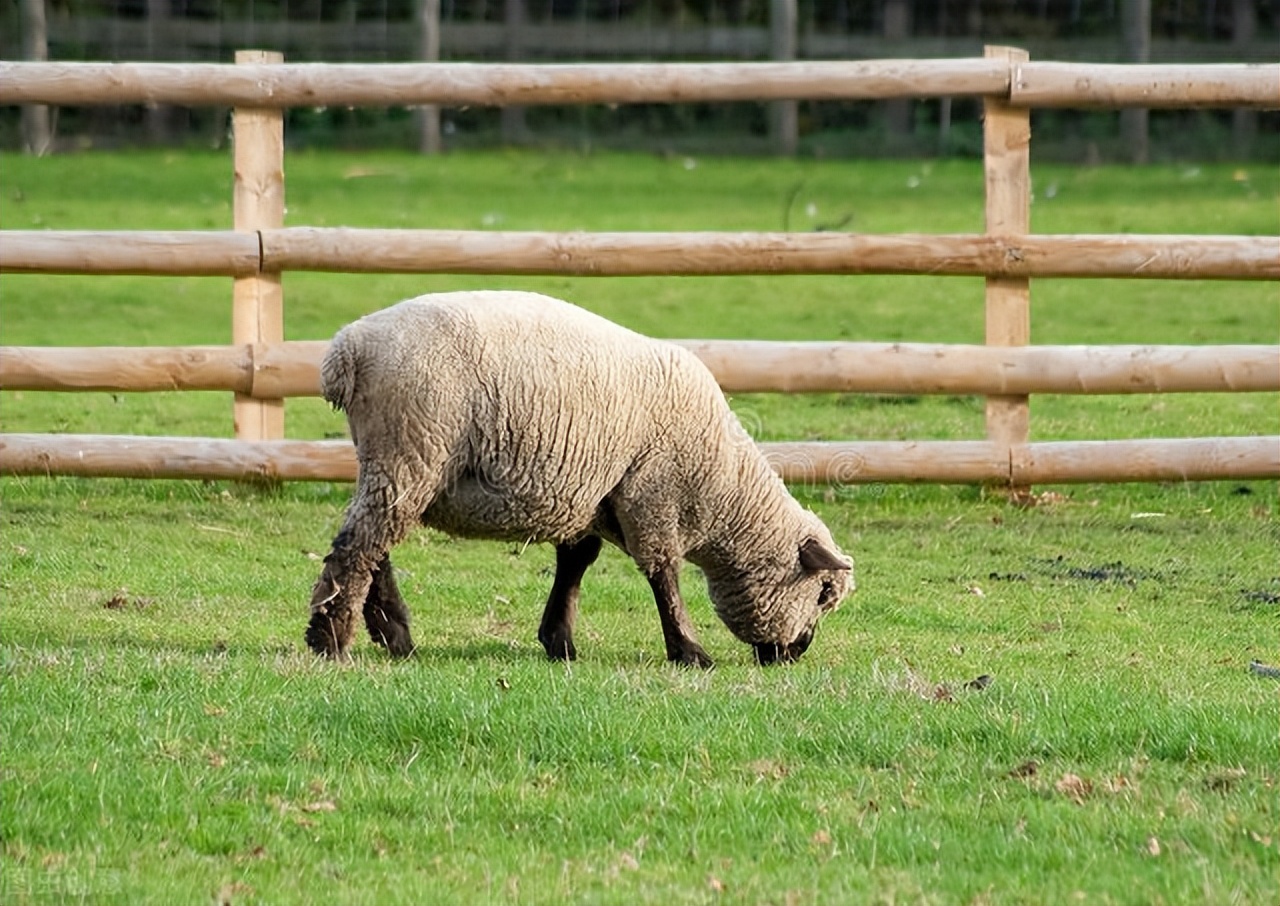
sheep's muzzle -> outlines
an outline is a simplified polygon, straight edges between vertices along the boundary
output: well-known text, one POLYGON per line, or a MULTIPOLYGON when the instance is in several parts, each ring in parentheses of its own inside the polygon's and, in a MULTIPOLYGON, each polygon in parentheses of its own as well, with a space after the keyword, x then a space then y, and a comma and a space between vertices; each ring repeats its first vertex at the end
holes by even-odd
POLYGON ((776 663, 789 663, 798 660, 810 646, 814 635, 814 627, 803 631, 791 644, 767 643, 758 643, 754 645, 756 660, 761 665, 768 665, 776 663))

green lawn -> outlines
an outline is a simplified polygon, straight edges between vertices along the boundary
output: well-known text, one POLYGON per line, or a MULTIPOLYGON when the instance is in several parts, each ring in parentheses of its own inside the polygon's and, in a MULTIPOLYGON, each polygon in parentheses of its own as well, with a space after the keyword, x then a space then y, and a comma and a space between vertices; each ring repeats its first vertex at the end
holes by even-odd
MULTIPOLYGON (((422 650, 410 663, 390 663, 364 638, 349 669, 315 661, 302 645, 308 594, 350 488, 303 483, 264 493, 222 483, 0 478, 0 903, 467 903, 1238 903, 1274 906, 1280 893, 1279 686, 1247 665, 1280 662, 1280 482, 1043 488, 1039 506, 1020 508, 978 488, 882 486, 796 488, 858 561, 859 591, 823 623, 810 653, 793 666, 763 670, 714 618, 696 569, 683 579, 693 618, 718 669, 705 674, 667 666, 648 585, 624 556, 608 550, 584 581, 579 662, 548 664, 534 636, 554 557, 548 548, 459 541, 424 530, 402 545, 396 562, 422 650)), ((846 229, 872 232, 981 230, 981 170, 975 162, 756 161, 619 156, 302 154, 288 158, 289 224, 536 229, 805 229, 852 215, 846 229)), ((981 281, 956 278, 515 279, 287 274, 287 336, 320 339, 356 316, 425 290, 495 285, 551 291, 653 335, 980 342, 981 281)), ((0 224, 7 228, 224 228, 230 221, 230 161, 221 154, 126 153, 34 160, 0 155, 0 224)), ((1273 168, 1035 168, 1034 228, 1046 232, 1279 233, 1280 174, 1273 168)), ((229 340, 230 280, 0 276, 0 342, 6 345, 205 344, 229 340)), ((1032 338, 1043 343, 1276 343, 1280 301, 1273 283, 1036 280, 1032 338)), ((757 436, 764 438, 980 438, 982 402, 970 398, 746 395, 732 401, 757 436)), ((1280 433, 1276 394, 1033 398, 1036 439, 1280 433)), ((230 436, 228 394, 60 394, 0 392, 0 430, 230 436)), ((316 399, 288 404, 291 437, 338 435, 343 422, 316 399)))

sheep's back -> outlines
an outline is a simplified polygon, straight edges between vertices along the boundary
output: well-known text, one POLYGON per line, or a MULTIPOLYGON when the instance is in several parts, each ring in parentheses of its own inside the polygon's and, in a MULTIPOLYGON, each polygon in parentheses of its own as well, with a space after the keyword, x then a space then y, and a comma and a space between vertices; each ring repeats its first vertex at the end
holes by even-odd
POLYGON ((640 458, 666 454, 682 460, 678 445, 702 443, 695 435, 715 420, 724 402, 710 374, 686 351, 632 332, 567 303, 530 293, 476 292, 422 296, 370 316, 347 329, 360 334, 360 375, 348 414, 364 457, 369 438, 395 435, 404 444, 406 430, 421 443, 448 447, 448 467, 438 496, 424 517, 429 523, 458 535, 563 541, 588 531, 601 503, 640 458))

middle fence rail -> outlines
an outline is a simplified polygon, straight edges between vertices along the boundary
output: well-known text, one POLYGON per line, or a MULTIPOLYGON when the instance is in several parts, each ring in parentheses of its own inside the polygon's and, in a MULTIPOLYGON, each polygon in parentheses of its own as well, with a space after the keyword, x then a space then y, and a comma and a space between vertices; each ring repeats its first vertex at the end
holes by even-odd
POLYGON ((1029 107, 1280 107, 1280 65, 1106 66, 1031 62, 1016 48, 988 48, 984 59, 732 64, 514 65, 492 64, 284 65, 277 55, 243 51, 234 65, 0 63, 0 103, 236 105, 235 231, 0 231, 0 272, 228 276, 236 278, 234 346, 168 348, 2 348, 0 386, 7 389, 136 391, 213 389, 234 391, 237 440, 0 434, 0 473, 178 478, 351 480, 357 467, 349 442, 283 441, 283 398, 316 394, 324 341, 284 342, 279 331, 281 271, 566 275, 919 274, 987 277, 987 345, 682 341, 703 359, 727 391, 982 394, 988 398, 986 441, 765 443, 770 461, 788 480, 976 482, 1022 487, 1037 483, 1280 477, 1280 436, 1029 443, 1027 396, 1034 393, 1261 392, 1280 391, 1280 346, 1037 347, 1030 344, 1029 278, 1045 276, 1239 280, 1280 280, 1280 236, 1036 235, 1029 233, 1029 107), (283 228, 282 108, 305 105, 536 104, 886 98, 971 95, 984 100, 987 233, 981 235, 736 233, 544 233, 283 228))

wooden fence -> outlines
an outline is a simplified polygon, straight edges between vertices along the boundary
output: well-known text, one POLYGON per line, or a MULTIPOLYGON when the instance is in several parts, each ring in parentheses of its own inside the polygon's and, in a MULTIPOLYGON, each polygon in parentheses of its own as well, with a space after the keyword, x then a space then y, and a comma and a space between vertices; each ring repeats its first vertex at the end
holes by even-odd
POLYGON ((351 480, 357 467, 350 443, 283 441, 283 398, 317 393, 322 342, 283 342, 280 273, 285 270, 424 273, 610 275, 663 274, 891 274, 980 275, 986 277, 987 345, 687 341, 728 391, 976 393, 988 397, 985 441, 768 443, 765 453, 788 480, 978 482, 1016 486, 1063 482, 1280 478, 1280 436, 1030 443, 1027 396, 1035 393, 1231 392, 1280 390, 1280 346, 1035 347, 1030 345, 1029 278, 1046 276, 1250 280, 1280 280, 1280 237, 1135 235, 1030 235, 1029 111, 1034 107, 1280 107, 1280 65, 1108 66, 1031 62, 1016 48, 988 48, 984 59, 718 64, 538 65, 496 64, 284 65, 276 55, 242 52, 234 65, 0 63, 0 104, 160 103, 235 106, 234 230, 193 232, 0 231, 0 272, 233 276, 233 346, 169 348, 0 348, 0 387, 8 389, 137 391, 210 388, 235 392, 236 440, 0 434, 0 473, 198 478, 351 480), (930 97, 980 97, 984 102, 986 232, 980 235, 731 233, 542 233, 283 228, 282 109, 297 105, 506 105, 930 97))

